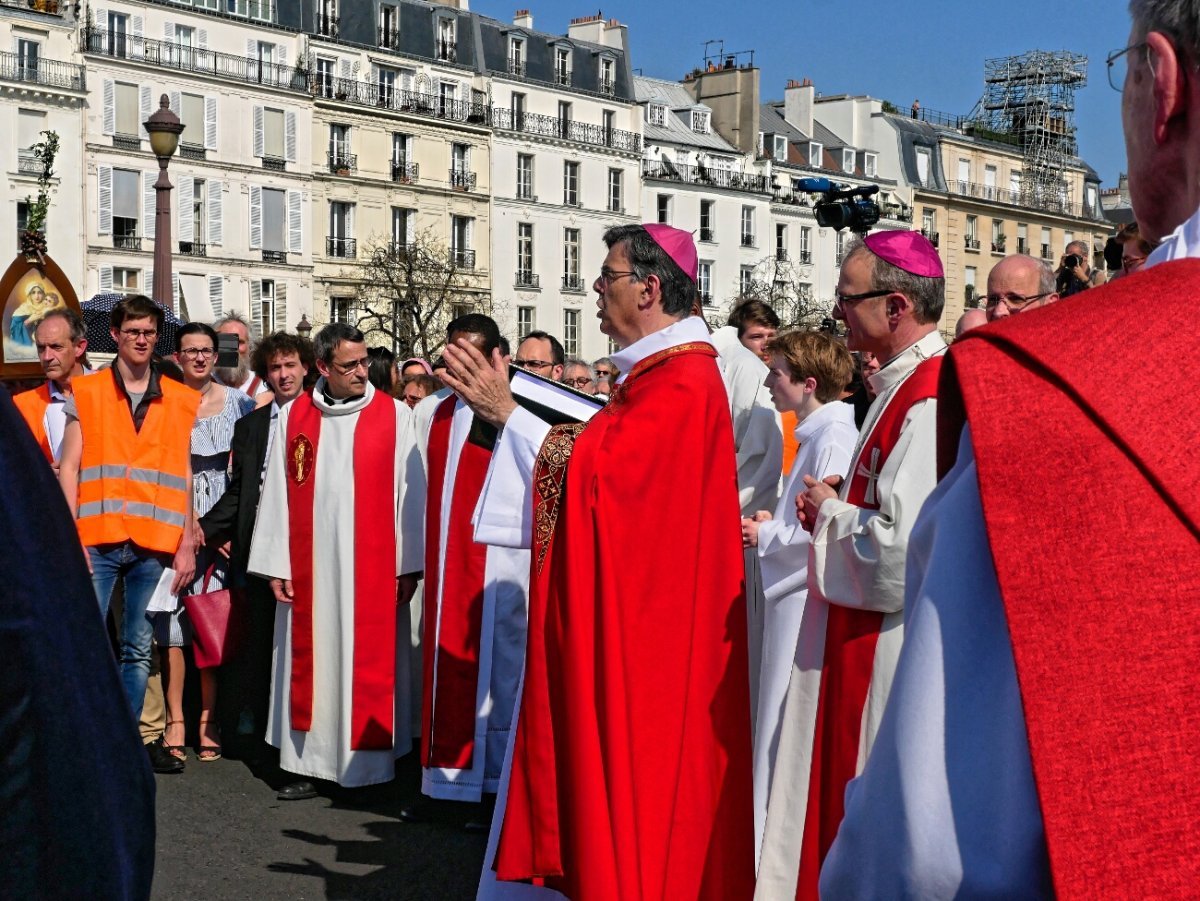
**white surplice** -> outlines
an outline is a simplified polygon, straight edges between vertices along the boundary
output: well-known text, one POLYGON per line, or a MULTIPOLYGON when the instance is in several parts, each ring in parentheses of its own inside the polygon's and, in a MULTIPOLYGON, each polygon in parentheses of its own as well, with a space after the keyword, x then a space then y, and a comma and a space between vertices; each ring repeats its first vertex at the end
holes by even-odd
POLYGON ((795 512, 795 496, 804 490, 803 477, 808 474, 819 480, 831 475, 846 476, 858 434, 852 405, 836 401, 823 405, 797 424, 795 434, 799 448, 772 519, 759 524, 756 552, 761 566, 764 595, 763 643, 754 738, 754 797, 756 858, 761 845, 771 778, 774 768, 783 711, 805 607, 810 536, 800 523, 795 512))
MULTIPOLYGON (((525 656, 530 560, 529 550, 488 546, 485 564, 478 679, 475 703, 475 748, 470 769, 425 767, 422 772, 422 792, 434 798, 463 801, 479 801, 483 792, 497 793, 506 749, 510 739, 519 682, 525 656)), ((438 582, 439 594, 445 590, 445 553, 458 460, 474 419, 472 411, 460 400, 455 403, 446 458, 442 497, 427 501, 441 503, 438 582)), ((428 460, 428 428, 433 423, 430 415, 420 440, 428 460)), ((440 603, 429 597, 427 607, 429 615, 438 610, 440 630, 440 603)), ((435 705, 432 722, 435 735, 438 723, 438 711, 435 705)))
MULTIPOLYGON (((903 640, 904 576, 908 539, 921 508, 936 484, 936 398, 914 403, 905 415, 898 440, 877 475, 876 490, 881 503, 878 510, 857 507, 845 501, 851 480, 843 482, 840 498, 824 501, 814 522, 808 572, 808 600, 795 654, 769 797, 756 892, 757 899, 795 898, 809 789, 812 750, 824 652, 829 604, 884 613, 876 648, 869 690, 863 712, 857 772, 861 772, 877 734, 903 640)), ((869 378, 876 395, 860 434, 849 472, 854 473, 863 444, 900 386, 922 361, 945 352, 946 345, 935 330, 895 357, 869 378)))
MULTIPOLYGON (((344 403, 330 403, 323 397, 324 379, 314 388, 313 399, 322 415, 315 473, 313 629, 313 718, 308 733, 290 729, 291 639, 291 604, 276 604, 274 664, 266 740, 281 750, 280 766, 288 772, 335 781, 347 788, 382 783, 394 778, 394 759, 410 752, 412 745, 409 678, 410 624, 408 605, 397 606, 396 678, 392 750, 351 750, 350 734, 354 639, 355 486, 353 476, 354 431, 359 413, 372 399, 376 390, 369 383, 365 397, 344 403)), ((292 578, 285 453, 290 404, 281 409, 271 448, 249 561, 249 571, 267 578, 292 578)), ((397 532, 396 560, 378 562, 396 576, 421 571, 423 564, 424 471, 414 439, 411 410, 395 401, 397 440, 395 454, 395 525, 397 532)))

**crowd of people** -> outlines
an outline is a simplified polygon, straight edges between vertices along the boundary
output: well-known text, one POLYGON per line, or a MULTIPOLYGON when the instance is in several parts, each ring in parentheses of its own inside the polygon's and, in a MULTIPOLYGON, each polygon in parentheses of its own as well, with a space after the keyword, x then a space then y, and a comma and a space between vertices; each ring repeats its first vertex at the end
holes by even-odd
MULTIPOLYGON (((92 608, 112 614, 120 683, 155 772, 181 772, 189 761, 182 697, 189 643, 210 657, 212 634, 189 622, 189 603, 228 588, 241 637, 218 665, 200 666, 196 761, 269 754, 291 778, 277 797, 302 802, 334 784, 364 792, 393 778, 398 757, 419 755, 423 799, 400 814, 414 823, 457 801, 465 828, 489 833, 478 897, 735 899, 1123 895, 1189 896, 1197 874, 1194 727, 1197 567, 1197 462, 1186 397, 1161 391, 1166 366, 1191 349, 1184 308, 1200 285, 1200 190, 1191 176, 1200 168, 1200 18, 1174 3, 1134 2, 1130 46, 1108 60, 1122 86, 1131 191, 1140 224, 1119 231, 1120 277, 1102 286, 1086 247, 1068 247, 1057 270, 1019 253, 992 267, 981 315, 963 319, 950 349, 939 331, 946 285, 939 251, 917 231, 880 231, 847 243, 832 311, 841 333, 784 328, 769 304, 747 299, 715 331, 699 314, 696 246, 690 233, 660 223, 611 227, 595 289, 600 327, 619 350, 594 363, 568 358, 554 335, 531 331, 511 350, 493 319, 473 312, 448 323, 442 358, 399 360, 346 323, 324 326, 313 342, 285 333, 254 337, 238 317, 182 328, 172 362, 154 357, 164 312, 146 297, 128 296, 111 313, 116 360, 89 372, 82 323, 69 309, 46 310, 33 333, 47 382, 14 400, 32 436, 0 447, 6 459, 44 458, 19 491, 62 490, 48 535, 73 521, 82 555, 57 543, 68 582, 91 570, 92 608), (554 387, 533 403, 509 384, 515 367, 554 387), (238 365, 216 368, 219 332, 238 334, 238 365)), ((78 789, 106 831, 113 897, 143 897, 150 886, 134 828, 146 807, 78 789)), ((101 617, 71 618, 64 639, 95 642, 101 617)), ((146 763, 115 752, 133 792, 146 763)), ((45 706, 21 704, 18 716, 46 715, 45 706)))

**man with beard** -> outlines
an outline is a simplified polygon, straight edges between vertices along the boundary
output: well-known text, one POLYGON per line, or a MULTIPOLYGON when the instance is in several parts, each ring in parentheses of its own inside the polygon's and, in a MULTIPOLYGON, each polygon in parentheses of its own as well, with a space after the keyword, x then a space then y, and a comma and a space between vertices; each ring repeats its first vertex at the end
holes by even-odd
POLYGON ((219 367, 214 370, 215 377, 224 385, 236 388, 256 400, 258 407, 269 402, 270 388, 266 381, 251 369, 250 360, 251 347, 250 342, 250 326, 246 319, 237 312, 229 311, 213 326, 218 334, 232 334, 238 336, 238 363, 236 367, 219 367))

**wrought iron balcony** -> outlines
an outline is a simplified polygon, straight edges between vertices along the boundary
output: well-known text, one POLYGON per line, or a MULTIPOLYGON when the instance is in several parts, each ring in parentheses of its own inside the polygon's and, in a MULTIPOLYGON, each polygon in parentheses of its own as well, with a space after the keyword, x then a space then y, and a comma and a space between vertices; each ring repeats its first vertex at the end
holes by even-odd
POLYGON ((570 86, 571 82, 571 74, 569 70, 556 69, 555 76, 555 83, 562 86, 570 86))
POLYGON ((287 252, 278 250, 268 250, 264 249, 262 252, 262 258, 264 262, 285 264, 287 261, 287 252))
POLYGON ((749 233, 743 233, 741 236, 741 247, 755 247, 755 239, 753 234, 749 233))
POLYGON ((452 264, 461 269, 474 270, 476 265, 476 252, 473 250, 469 250, 452 247, 450 252, 452 264))
POLYGON ((772 189, 766 176, 742 173, 721 169, 672 163, 666 160, 657 161, 642 160, 642 172, 644 177, 650 179, 712 186, 757 193, 767 193, 772 189))
POLYGON ((714 230, 711 228, 707 228, 702 226, 699 231, 699 241, 707 243, 711 243, 715 241, 714 230))
POLYGON ((34 156, 23 153, 18 153, 18 172, 24 174, 39 175, 42 171, 42 163, 34 156))
POLYGON ((572 190, 564 193, 563 205, 567 207, 576 208, 580 208, 582 204, 578 194, 577 190, 572 190))
POLYGON ((477 183, 477 177, 475 173, 462 169, 452 167, 449 171, 449 183, 455 190, 474 191, 477 183))
POLYGON ((1027 239, 1018 237, 1017 242, 1017 253, 1024 254, 1029 254, 1029 248, 1027 239))
POLYGON ((328 171, 341 175, 347 175, 357 171, 357 155, 348 153, 341 151, 335 152, 327 152, 328 171))
POLYGON ((922 236, 928 239, 934 247, 938 247, 940 242, 940 234, 938 232, 923 228, 921 231, 922 236))
POLYGON ((781 262, 787 262, 789 258, 788 251, 783 248, 777 248, 775 254, 776 261, 781 262))
POLYGON ((623 130, 535 113, 518 113, 514 115, 511 109, 496 107, 492 109, 492 123, 495 128, 527 134, 639 153, 642 148, 642 135, 623 130))
POLYGON ((702 305, 706 307, 713 306, 713 297, 711 293, 705 292, 700 295, 702 305))
POLYGON ((0 80, 12 82, 22 82, 79 91, 86 90, 85 74, 82 66, 44 58, 30 59, 11 52, 2 52, 0 56, 0 80))
POLYGON ((974 251, 978 251, 980 248, 980 241, 975 237, 969 235, 964 238, 965 249, 974 251))
POLYGON ((340 237, 327 237, 326 242, 326 256, 340 258, 356 258, 356 239, 340 237))
POLYGON ((393 261, 404 262, 408 260, 412 245, 406 242, 402 242, 392 241, 387 244, 385 251, 386 256, 393 261))
POLYGON ((516 199, 532 201, 536 201, 537 197, 532 190, 532 185, 528 182, 518 182, 516 193, 516 199))
POLYGON ((391 29, 389 30, 381 30, 379 36, 379 46, 382 48, 395 50, 400 48, 400 38, 398 29, 391 29))
POLYGON ((359 105, 392 110, 398 112, 484 125, 490 124, 490 109, 486 104, 452 100, 424 92, 398 90, 390 86, 381 87, 378 83, 330 77, 322 74, 311 76, 308 89, 315 97, 336 100, 359 105))
POLYGON ((112 137, 112 145, 114 149, 130 150, 137 151, 141 149, 141 140, 139 136, 134 135, 114 134, 112 137))
POLYGON ((518 58, 508 57, 508 73, 512 75, 523 77, 526 73, 526 64, 524 60, 518 58))
POLYGON ((808 265, 812 263, 813 257, 811 249, 801 249, 799 256, 799 264, 808 265))
POLYGON ((1053 256, 1050 244, 1041 244, 1041 258, 1045 260, 1052 260, 1053 256))
POLYGON ((520 288, 540 288, 540 276, 528 270, 518 270, 515 275, 515 287, 520 288))
POLYGON ((606 81, 601 81, 599 84, 599 92, 604 95, 609 96, 613 96, 615 93, 615 81, 611 80, 606 81))
POLYGON ((142 237, 135 235, 121 235, 113 234, 113 244, 114 248, 123 250, 138 251, 142 250, 142 237))
POLYGON ((898 204, 889 204, 881 204, 881 212, 884 217, 890 219, 907 222, 911 222, 913 217, 912 210, 904 207, 898 204))
POLYGON ((81 31, 81 49, 85 53, 149 63, 161 68, 202 73, 229 80, 297 91, 306 91, 308 87, 308 73, 303 67, 262 61, 256 58, 236 56, 220 52, 96 28, 81 31))
POLYGON ((991 252, 1000 254, 1004 253, 1006 245, 1006 241, 991 241, 991 252))
POLYGON ((1000 188, 996 186, 962 181, 947 181, 947 192, 984 201, 1061 214, 1078 218, 1092 218, 1083 204, 1070 202, 1060 191, 1046 191, 1039 197, 1036 192, 1000 188))
POLYGON ((570 292, 586 292, 586 287, 582 277, 578 274, 569 274, 562 277, 562 290, 570 292))
POLYGON ((318 11, 315 23, 317 34, 326 37, 336 40, 339 35, 339 16, 318 11))
POLYGON ((417 163, 407 162, 393 162, 391 169, 391 177, 393 182, 412 184, 418 181, 419 175, 419 167, 417 163))
POLYGON ((179 146, 179 156, 184 159, 201 160, 206 160, 206 148, 200 145, 187 144, 181 143, 179 146))
POLYGON ((206 244, 192 241, 179 241, 178 246, 180 255, 199 257, 207 257, 207 248, 206 244))
POLYGON ((286 171, 286 160, 282 158, 266 156, 262 157, 262 168, 266 170, 277 171, 286 171))
POLYGON ((436 46, 436 58, 442 61, 457 62, 457 48, 455 42, 446 40, 438 40, 436 46))

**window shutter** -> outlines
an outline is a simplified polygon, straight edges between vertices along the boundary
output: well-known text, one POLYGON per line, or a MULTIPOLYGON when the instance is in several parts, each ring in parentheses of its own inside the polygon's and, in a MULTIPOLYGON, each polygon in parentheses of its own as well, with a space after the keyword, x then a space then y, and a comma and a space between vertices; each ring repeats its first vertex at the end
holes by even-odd
POLYGON ((223 243, 222 198, 223 182, 215 180, 208 180, 207 186, 208 245, 219 246, 223 243))
POLYGON ((140 102, 139 133, 143 139, 148 139, 149 135, 145 130, 144 124, 151 114, 153 108, 152 88, 148 85, 141 85, 139 91, 139 96, 140 102))
POLYGON ((246 56, 248 60, 258 60, 258 40, 249 37, 246 41, 246 56))
POLYGON ((218 318, 224 313, 223 306, 223 277, 218 274, 209 274, 207 278, 208 280, 208 289, 209 303, 213 318, 218 318))
POLYGON ((262 158, 264 154, 264 109, 260 106, 253 106, 253 155, 258 158, 262 158))
POLYGON ((178 183, 178 233, 180 242, 192 242, 197 240, 194 235, 193 205, 194 201, 194 178, 190 175, 178 175, 177 179, 178 183))
POLYGON ((164 25, 164 38, 167 43, 173 44, 175 39, 175 26, 173 22, 166 22, 164 25))
POLYGON ((169 95, 171 111, 177 116, 181 115, 181 92, 175 91, 171 91, 169 95))
POLYGON ((99 50, 103 53, 108 53, 110 48, 108 34, 109 25, 107 9, 101 8, 96 8, 93 10, 95 27, 100 30, 101 45, 99 50))
POLYGON ((278 280, 275 284, 275 314, 274 331, 287 331, 287 296, 286 283, 278 280))
POLYGON ((339 68, 340 78, 348 80, 352 78, 352 68, 351 61, 347 58, 339 58, 339 68))
POLYGON ((474 248, 473 236, 474 226, 474 219, 467 219, 465 238, 466 240, 466 246, 463 250, 470 250, 474 248))
POLYGON ((289 252, 297 254, 302 253, 302 205, 301 192, 297 190, 289 190, 287 194, 289 244, 289 252))
POLYGON ((109 235, 112 231, 112 166, 100 165, 98 169, 98 225, 97 230, 99 235, 109 235))
POLYGON ((142 172, 143 188, 143 238, 153 238, 155 234, 155 217, 156 199, 154 185, 157 175, 155 171, 150 170, 142 172))
POLYGON ((102 130, 104 134, 111 135, 115 133, 115 85, 113 80, 106 78, 103 82, 103 121, 102 130))
POLYGON ((213 96, 206 96, 204 103, 205 114, 204 133, 204 145, 207 150, 217 151, 217 98, 213 96))
POLYGON ((180 289, 179 274, 172 271, 172 307, 174 314, 178 317, 180 314, 180 289))
POLYGON ((287 47, 281 44, 276 46, 276 62, 281 66, 287 66, 287 47))
POLYGON ((285 113, 285 147, 286 159, 290 162, 296 162, 296 137, 297 125, 296 114, 290 111, 285 113))
POLYGON ((199 49, 207 49, 208 43, 208 34, 207 29, 197 29, 197 41, 199 49))
POLYGON ((127 41, 128 54, 131 59, 145 59, 145 43, 143 39, 144 31, 144 20, 142 16, 138 15, 133 15, 130 19, 130 35, 131 39, 127 41))
POLYGON ((141 293, 157 302, 159 299, 153 296, 154 279, 152 266, 147 266, 141 273, 142 283, 139 287, 141 293))
POLYGON ((99 291, 102 293, 111 293, 113 288, 113 268, 110 266, 99 266, 99 291))
POLYGON ((262 221, 261 186, 250 185, 250 234, 249 243, 250 249, 260 249, 262 244, 262 221))
POLYGON ((249 283, 250 303, 250 315, 252 330, 252 334, 261 336, 265 334, 263 327, 262 316, 261 287, 261 281, 257 278, 251 278, 249 283))

